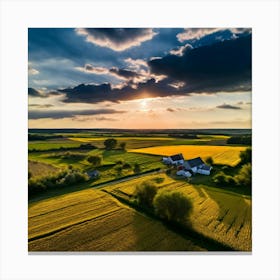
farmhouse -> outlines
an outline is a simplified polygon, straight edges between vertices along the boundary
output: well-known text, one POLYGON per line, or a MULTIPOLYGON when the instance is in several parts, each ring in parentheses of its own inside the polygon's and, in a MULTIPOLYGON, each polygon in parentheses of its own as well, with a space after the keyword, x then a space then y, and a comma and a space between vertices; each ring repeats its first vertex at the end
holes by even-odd
POLYGON ((180 165, 184 164, 184 158, 182 154, 181 153, 179 154, 174 155, 167 157, 163 157, 163 163, 168 164, 176 165, 180 165))
POLYGON ((206 175, 210 175, 210 170, 211 172, 212 167, 205 164, 203 160, 199 157, 193 158, 194 159, 184 160, 183 154, 178 154, 167 157, 163 157, 162 161, 164 162, 162 163, 176 165, 178 166, 178 170, 176 174, 180 176, 189 177, 196 173, 206 175))
POLYGON ((212 168, 211 166, 206 165, 200 157, 198 157, 193 159, 187 160, 184 162, 183 166, 186 171, 190 171, 190 169, 193 173, 197 173, 205 175, 210 175, 210 172, 212 168))

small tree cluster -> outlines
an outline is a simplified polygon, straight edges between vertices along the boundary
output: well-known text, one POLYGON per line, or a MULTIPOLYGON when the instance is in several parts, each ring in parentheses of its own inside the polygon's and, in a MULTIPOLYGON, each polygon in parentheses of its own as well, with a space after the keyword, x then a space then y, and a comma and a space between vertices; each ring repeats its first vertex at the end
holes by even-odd
POLYGON ((145 209, 153 210, 155 214, 161 218, 170 222, 181 223, 186 222, 186 219, 192 210, 192 204, 189 198, 182 193, 174 191, 165 190, 157 192, 157 188, 151 179, 150 181, 145 181, 138 185, 135 190, 134 197, 136 198, 137 204, 145 209))
POLYGON ((114 149, 117 145, 117 140, 113 138, 109 138, 104 141, 104 145, 106 150, 110 150, 114 149))
POLYGON ((93 156, 89 156, 87 159, 88 162, 91 163, 93 167, 97 167, 101 165, 102 159, 100 156, 91 155, 93 156))

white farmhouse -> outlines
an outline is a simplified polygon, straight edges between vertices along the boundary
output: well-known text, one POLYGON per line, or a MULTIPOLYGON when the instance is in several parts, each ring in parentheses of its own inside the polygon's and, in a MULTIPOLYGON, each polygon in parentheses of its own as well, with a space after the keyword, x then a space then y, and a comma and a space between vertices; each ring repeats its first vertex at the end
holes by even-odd
POLYGON ((162 161, 164 161, 162 162, 166 164, 179 165, 183 165, 184 163, 184 158, 182 154, 175 154, 177 155, 173 155, 168 157, 163 157, 162 161))
POLYGON ((206 165, 200 157, 198 157, 193 159, 187 160, 185 161, 183 165, 185 170, 190 171, 190 169, 193 173, 197 173, 205 175, 210 175, 210 172, 212 168, 211 166, 206 165))

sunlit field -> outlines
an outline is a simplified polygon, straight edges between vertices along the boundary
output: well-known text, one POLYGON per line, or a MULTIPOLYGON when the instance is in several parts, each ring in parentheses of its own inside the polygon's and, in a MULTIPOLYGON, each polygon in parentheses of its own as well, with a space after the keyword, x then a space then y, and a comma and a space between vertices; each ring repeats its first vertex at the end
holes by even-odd
POLYGON ((200 157, 205 160, 208 157, 212 157, 215 164, 225 164, 233 166, 237 165, 239 162, 239 156, 240 152, 246 150, 246 147, 241 147, 219 146, 212 146, 190 145, 186 145, 182 146, 179 145, 175 146, 161 146, 139 149, 133 149, 129 152, 148 154, 166 156, 174 155, 175 154, 182 153, 185 159, 189 159, 197 157, 200 157))
POLYGON ((204 248, 196 245, 190 240, 185 239, 169 230, 160 223, 139 213, 134 210, 123 205, 109 195, 101 191, 90 189, 29 204, 29 231, 28 235, 29 241, 29 251, 168 251, 172 250, 177 251, 198 251, 205 250, 204 248))

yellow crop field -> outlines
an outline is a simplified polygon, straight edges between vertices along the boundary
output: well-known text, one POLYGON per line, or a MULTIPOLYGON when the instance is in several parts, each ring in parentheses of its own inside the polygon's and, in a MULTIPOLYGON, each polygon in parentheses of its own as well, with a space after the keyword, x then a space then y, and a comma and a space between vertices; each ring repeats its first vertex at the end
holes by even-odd
POLYGON ((129 195, 133 194, 136 185, 140 184, 143 180, 153 180, 157 177, 161 177, 165 180, 158 185, 159 191, 162 189, 176 190, 183 193, 192 200, 193 206, 193 211, 189 218, 191 222, 192 227, 195 231, 234 248, 237 250, 246 251, 252 251, 252 246, 251 229, 252 225, 251 204, 251 198, 247 196, 242 195, 201 185, 195 186, 181 180, 175 180, 164 174, 158 175, 151 175, 144 178, 139 178, 132 181, 118 184, 106 188, 109 192, 114 193, 120 191, 129 195))
POLYGON ((205 160, 208 157, 212 157, 215 164, 225 164, 233 166, 237 165, 239 162, 239 156, 240 152, 246 150, 246 147, 219 146, 214 146, 208 145, 210 146, 194 145, 177 145, 175 146, 160 146, 145 148, 128 150, 131 152, 158 155, 165 156, 169 156, 175 154, 182 153, 185 159, 189 159, 197 157, 200 157, 205 160))
POLYGON ((182 237, 168 229, 161 223, 143 215, 128 207, 121 204, 109 194, 98 190, 89 189, 44 200, 38 202, 30 203, 29 208, 28 228, 29 234, 29 251, 200 251, 205 249, 194 244, 193 242, 182 237))

